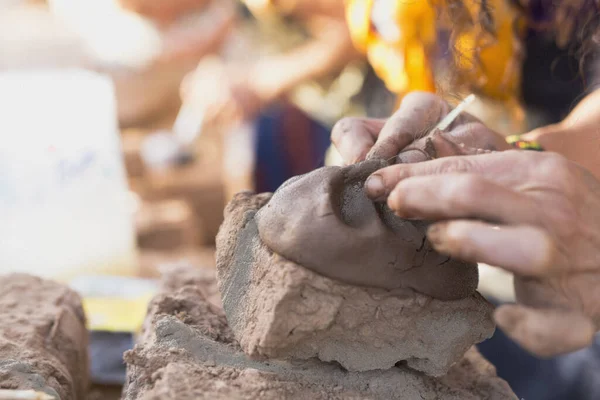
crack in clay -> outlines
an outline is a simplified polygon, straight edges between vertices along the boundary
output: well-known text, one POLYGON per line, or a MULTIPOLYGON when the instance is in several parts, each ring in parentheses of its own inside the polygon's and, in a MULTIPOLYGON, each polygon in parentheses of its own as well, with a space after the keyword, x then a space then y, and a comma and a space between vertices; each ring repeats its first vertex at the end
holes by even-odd
POLYGON ((390 262, 391 267, 395 268, 400 256, 400 254, 396 254, 396 255, 393 261, 390 262))
POLYGON ((427 239, 427 238, 428 237, 424 236, 421 243, 420 247, 416 250, 418 253, 422 251, 425 246, 427 239))
MULTIPOLYGON (((198 363, 205 364, 209 354, 217 365, 235 368, 249 368, 264 372, 276 374, 286 379, 322 384, 324 380, 337 380, 341 386, 347 389, 364 392, 368 383, 364 378, 370 378, 375 381, 382 380, 397 374, 399 378, 404 374, 408 374, 405 378, 412 375, 416 378, 422 375, 407 368, 395 368, 385 371, 370 371, 360 373, 362 379, 356 379, 356 373, 349 372, 340 367, 338 363, 324 363, 313 359, 291 363, 279 361, 262 362, 248 359, 241 353, 237 353, 234 348, 217 343, 195 335, 188 327, 179 321, 164 317, 156 326, 157 335, 161 337, 168 335, 174 339, 168 341, 167 346, 179 346, 185 348, 198 363)), ((386 398, 398 398, 394 387, 377 387, 381 393, 386 398)), ((412 385, 416 384, 409 381, 412 385)))
POLYGON ((451 260, 451 257, 448 257, 447 259, 440 264, 439 263, 440 267, 442 265, 448 264, 447 263, 451 262, 452 258, 451 260))

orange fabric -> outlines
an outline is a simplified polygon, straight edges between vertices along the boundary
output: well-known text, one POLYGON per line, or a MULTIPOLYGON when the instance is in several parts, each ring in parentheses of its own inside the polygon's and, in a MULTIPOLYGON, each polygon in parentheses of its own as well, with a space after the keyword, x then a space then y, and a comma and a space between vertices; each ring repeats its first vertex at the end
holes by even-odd
MULTIPOLYGON (((471 91, 500 101, 511 102, 518 97, 521 77, 520 72, 519 37, 523 31, 519 13, 507 0, 488 0, 489 8, 497 32, 494 38, 479 24, 481 11, 481 0, 462 0, 474 24, 463 27, 444 27, 442 21, 447 16, 444 11, 453 0, 346 0, 348 23, 355 45, 366 54, 374 69, 391 91, 399 95, 416 90, 435 92, 434 65, 438 48, 437 33, 444 28, 456 31, 455 48, 453 52, 459 82, 464 83, 471 91), (382 17, 384 8, 390 17, 382 17)), ((456 21, 448 21, 450 25, 456 21)))
POLYGON ((385 11, 390 16, 381 23, 391 30, 398 33, 397 37, 385 37, 373 27, 376 18, 373 14, 375 0, 347 0, 347 17, 353 40, 356 46, 366 54, 372 66, 376 72, 384 81, 390 90, 396 93, 402 93, 416 90, 435 91, 435 85, 434 78, 429 58, 436 43, 435 11, 428 1, 388 1, 389 9, 385 11))

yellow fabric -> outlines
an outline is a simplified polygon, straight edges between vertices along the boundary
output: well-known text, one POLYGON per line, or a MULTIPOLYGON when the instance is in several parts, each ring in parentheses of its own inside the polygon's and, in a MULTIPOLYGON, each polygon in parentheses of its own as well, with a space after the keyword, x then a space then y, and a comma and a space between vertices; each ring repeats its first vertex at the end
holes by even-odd
MULTIPOLYGON (((396 40, 391 41, 374 28, 372 13, 377 0, 346 0, 347 18, 352 37, 357 48, 365 52, 374 69, 385 82, 389 89, 401 96, 409 91, 420 90, 435 92, 434 65, 437 47, 437 32, 445 27, 441 26, 449 4, 457 0, 383 0, 395 22, 399 34, 396 40)), ((450 25, 449 29, 456 34, 454 56, 457 70, 458 81, 468 87, 470 91, 498 100, 512 104, 517 97, 520 84, 520 58, 518 52, 518 37, 523 28, 518 11, 506 0, 491 0, 487 2, 495 25, 496 35, 492 35, 485 31, 480 22, 481 0, 461 0, 474 24, 463 26, 451 26, 457 21, 448 21, 450 25)))
POLYGON ((134 298, 108 297, 87 297, 83 299, 83 307, 87 317, 88 330, 99 331, 136 333, 141 329, 147 310, 148 305, 153 295, 152 293, 134 298))
POLYGON ((386 84, 390 90, 396 93, 402 93, 416 90, 435 91, 435 83, 429 57, 436 43, 436 15, 435 11, 427 0, 419 1, 405 1, 401 0, 388 2, 391 8, 389 12, 395 22, 400 34, 397 40, 393 41, 384 38, 372 28, 372 11, 375 0, 347 0, 347 18, 353 40, 357 48, 365 52, 374 70, 386 84))

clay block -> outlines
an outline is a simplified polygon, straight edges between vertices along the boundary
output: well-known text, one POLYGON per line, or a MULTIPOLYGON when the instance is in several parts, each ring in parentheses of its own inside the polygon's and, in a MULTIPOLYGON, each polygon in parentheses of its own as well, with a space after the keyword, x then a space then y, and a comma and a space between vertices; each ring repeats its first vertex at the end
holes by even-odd
POLYGON ((261 242, 253 216, 270 198, 269 194, 254 195, 250 193, 241 193, 226 207, 225 220, 217 239, 217 267, 220 292, 229 324, 245 353, 254 358, 305 359, 316 357, 323 361, 336 361, 349 371, 364 371, 390 368, 402 360, 412 368, 433 376, 443 376, 454 363, 459 361, 470 346, 492 336, 495 329, 492 317, 493 306, 477 293, 458 301, 440 301, 407 289, 387 290, 346 285, 320 275, 287 260, 272 252, 261 242))
POLYGON ((432 400, 474 400, 478 399, 495 400, 516 399, 507 383, 497 377, 494 368, 473 348, 442 378, 429 377, 403 366, 392 368, 386 371, 348 372, 336 364, 328 364, 315 359, 295 362, 275 361, 263 362, 247 358, 235 340, 222 310, 204 299, 203 291, 210 283, 205 280, 194 281, 188 273, 187 285, 170 292, 161 293, 152 301, 141 342, 125 355, 128 372, 124 400, 190 400, 203 399, 226 400, 249 399, 284 400, 288 399, 311 400, 401 400, 415 399, 432 400))
MULTIPOLYGON (((171 293, 176 292, 179 288, 190 286, 201 292, 204 299, 219 309, 223 309, 216 279, 216 272, 214 268, 199 267, 194 264, 181 262, 181 263, 167 265, 161 268, 162 275, 160 282, 160 292, 165 293, 171 293)), ((156 311, 150 310, 150 313, 156 314, 156 311)))
POLYGON ((88 388, 88 336, 85 325, 85 318, 79 296, 72 290, 60 284, 23 274, 14 274, 0 277, 0 389, 38 390, 53 396, 58 400, 71 400, 84 399, 88 388))
POLYGON ((136 225, 137 239, 139 247, 143 249, 166 250, 172 250, 196 246, 204 244, 201 239, 203 239, 202 231, 193 209, 185 200, 177 199, 171 199, 167 200, 154 202, 143 201, 136 215, 136 225))

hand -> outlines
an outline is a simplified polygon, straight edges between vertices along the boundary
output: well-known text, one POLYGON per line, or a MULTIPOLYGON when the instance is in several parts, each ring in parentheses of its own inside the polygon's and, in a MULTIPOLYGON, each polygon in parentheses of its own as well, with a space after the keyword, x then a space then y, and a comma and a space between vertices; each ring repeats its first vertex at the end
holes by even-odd
MULTIPOLYGON (((404 97, 398 111, 388 121, 362 118, 346 118, 337 123, 332 132, 332 140, 345 162, 351 164, 367 159, 379 158, 388 160, 396 156, 410 144, 415 143, 415 148, 424 148, 428 136, 432 139, 431 143, 436 154, 433 158, 463 154, 461 148, 471 152, 477 149, 488 150, 505 150, 511 148, 501 136, 489 129, 475 117, 463 112, 445 132, 431 131, 437 124, 451 109, 449 105, 439 97, 433 94, 422 92, 412 92, 404 97), (450 142, 455 146, 445 146, 450 142)), ((397 160, 401 162, 413 162, 424 161, 428 159, 423 155, 397 160)))
POLYGON ((252 74, 247 69, 243 69, 236 66, 227 66, 217 60, 208 60, 201 63, 191 75, 185 79, 182 85, 182 100, 200 112, 204 112, 205 124, 212 126, 216 126, 253 118, 272 99, 261 93, 253 86, 251 78, 252 74))
POLYGON ((211 0, 119 0, 119 3, 123 8, 144 16, 160 23, 168 24, 184 14, 204 7, 211 0))
POLYGON ((582 348, 591 344, 594 334, 600 327, 600 182, 580 166, 556 154, 524 151, 508 151, 484 155, 444 158, 424 163, 395 165, 373 173, 366 183, 367 194, 373 198, 385 201, 396 214, 402 217, 440 221, 430 226, 428 237, 437 251, 459 259, 499 266, 515 274, 515 286, 518 305, 505 305, 496 310, 495 319, 502 329, 525 348, 541 356, 549 356, 582 348))

